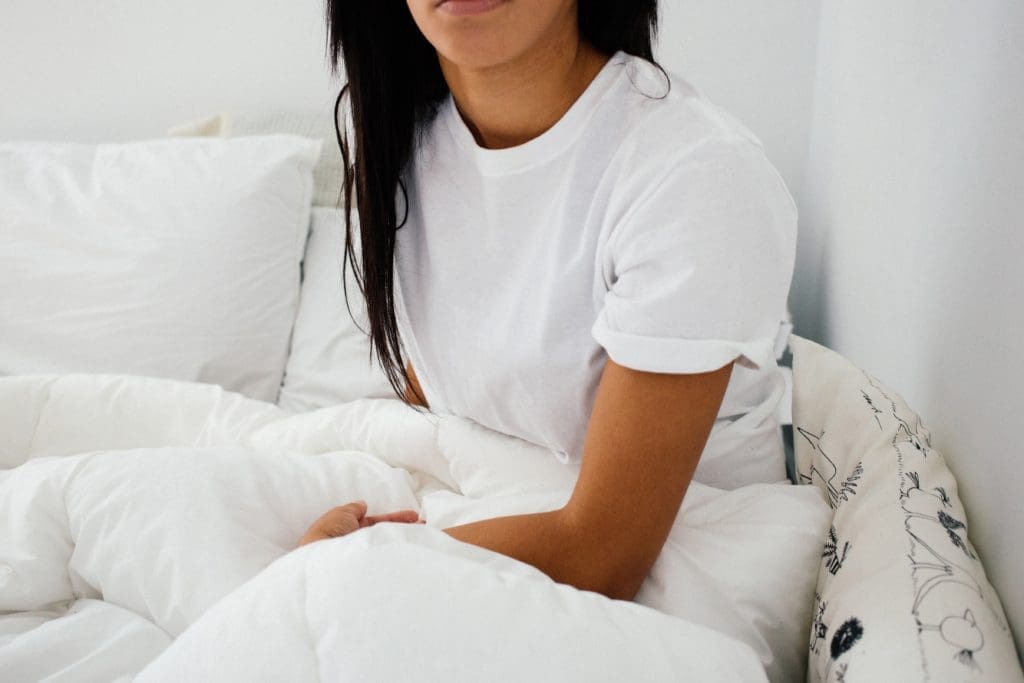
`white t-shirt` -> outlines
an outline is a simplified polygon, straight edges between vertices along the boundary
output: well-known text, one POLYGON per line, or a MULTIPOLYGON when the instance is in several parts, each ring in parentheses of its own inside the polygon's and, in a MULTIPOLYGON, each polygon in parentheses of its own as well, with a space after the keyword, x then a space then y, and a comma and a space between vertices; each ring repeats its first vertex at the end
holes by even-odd
POLYGON ((683 79, 672 75, 670 90, 661 71, 641 59, 617 52, 555 126, 519 147, 494 150, 479 147, 449 96, 423 134, 407 176, 408 216, 396 239, 396 309, 402 343, 433 412, 464 416, 492 429, 549 447, 556 458, 578 465, 600 375, 607 358, 631 369, 664 373, 702 373, 737 360, 721 408, 694 479, 721 488, 785 480, 783 447, 774 411, 784 391, 784 379, 775 361, 795 259, 796 207, 756 136, 683 79))

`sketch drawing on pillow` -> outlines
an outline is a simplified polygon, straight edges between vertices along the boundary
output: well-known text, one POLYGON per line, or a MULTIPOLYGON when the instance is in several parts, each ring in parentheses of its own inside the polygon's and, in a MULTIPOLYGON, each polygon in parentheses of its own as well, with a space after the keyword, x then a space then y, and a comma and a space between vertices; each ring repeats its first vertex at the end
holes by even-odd
POLYGON ((954 649, 953 657, 968 669, 980 669, 973 655, 984 646, 985 637, 970 608, 966 606, 956 614, 933 614, 927 598, 940 588, 965 589, 976 595, 991 611, 998 625, 1007 633, 1009 628, 1002 614, 991 606, 991 602, 974 573, 980 564, 967 536, 965 523, 956 516, 950 494, 944 486, 922 481, 920 471, 913 469, 916 460, 942 457, 931 446, 931 435, 918 416, 911 411, 910 420, 904 417, 897 402, 878 381, 865 372, 867 384, 862 393, 877 422, 890 418, 897 423, 891 443, 898 464, 900 476, 899 504, 904 516, 904 525, 910 544, 911 578, 915 589, 912 611, 921 639, 937 634, 954 649), (888 411, 878 409, 879 405, 889 405, 888 411))
POLYGON ((830 528, 823 552, 822 557, 827 560, 826 566, 832 575, 837 574, 844 562, 850 549, 851 545, 848 541, 844 542, 841 549, 840 548, 835 525, 833 524, 830 528))
MULTIPOLYGON (((851 650, 864 634, 864 629, 860 620, 854 616, 845 621, 835 632, 829 644, 829 664, 824 678, 827 680, 832 670, 832 666, 844 655, 851 650)), ((826 638, 829 627, 823 620, 824 613, 827 608, 827 602, 823 602, 820 595, 816 593, 814 619, 811 632, 810 652, 816 655, 821 653, 821 646, 819 642, 826 638)), ((844 662, 836 667, 836 681, 840 683, 845 680, 845 674, 849 666, 849 662, 844 662)))
POLYGON ((829 628, 824 616, 828 606, 828 602, 823 600, 821 594, 816 591, 814 595, 814 607, 813 618, 810 636, 809 651, 815 655, 820 654, 820 642, 826 638, 829 628))
MULTIPOLYGON (((930 433, 915 413, 909 421, 901 416, 898 403, 876 379, 864 372, 868 387, 864 393, 872 391, 889 404, 890 412, 875 414, 893 418, 896 423, 896 429, 890 442, 900 468, 901 484, 899 502, 905 516, 905 528, 911 543, 910 556, 914 579, 930 570, 938 572, 919 583, 913 603, 914 614, 918 615, 927 594, 943 583, 953 583, 968 587, 984 600, 985 596, 972 570, 947 558, 962 553, 975 562, 979 558, 971 547, 966 524, 947 511, 953 506, 945 486, 935 485, 926 489, 919 471, 909 469, 913 464, 913 459, 941 458, 941 454, 932 450, 930 433), (941 549, 943 544, 949 544, 951 553, 941 549), (926 559, 918 559, 920 550, 926 559)), ((874 399, 869 404, 876 405, 882 401, 874 399)))
POLYGON ((953 614, 930 611, 930 596, 941 589, 968 591, 978 596, 992 614, 998 627, 1009 633, 1005 616, 991 605, 990 598, 975 575, 980 563, 967 535, 967 525, 957 515, 963 517, 963 509, 955 512, 946 486, 924 481, 916 462, 942 457, 931 445, 931 434, 917 414, 901 415, 902 400, 893 397, 882 384, 867 373, 863 373, 866 385, 861 392, 871 416, 883 430, 889 426, 893 434, 890 444, 897 462, 900 479, 899 506, 904 516, 904 526, 909 544, 910 577, 914 587, 911 611, 921 639, 939 637, 953 649, 952 656, 967 669, 980 670, 974 655, 984 646, 985 636, 969 606, 953 614))
POLYGON ((826 491, 830 508, 837 509, 840 503, 847 500, 856 493, 858 482, 863 473, 863 462, 858 462, 849 476, 840 484, 838 490, 834 482, 838 474, 835 462, 821 449, 820 442, 825 433, 813 434, 798 426, 797 431, 810 445, 812 449, 821 454, 821 458, 825 461, 824 471, 818 468, 817 464, 813 464, 808 474, 800 474, 801 484, 811 484, 816 479, 820 482, 820 486, 826 491))
MULTIPOLYGON (((845 621, 835 632, 830 644, 830 662, 829 667, 826 671, 826 680, 833 665, 845 654, 850 651, 853 647, 862 637, 864 633, 864 628, 860 620, 854 616, 845 621)), ((837 667, 837 682, 845 681, 845 674, 849 664, 845 662, 837 667)))
POLYGON ((863 370, 830 349, 794 335, 790 344, 793 350, 795 463, 798 481, 816 486, 834 507, 833 519, 825 542, 812 607, 808 646, 808 681, 883 680, 1022 680, 1018 657, 999 598, 968 535, 969 525, 954 476, 917 413, 897 394, 863 370))

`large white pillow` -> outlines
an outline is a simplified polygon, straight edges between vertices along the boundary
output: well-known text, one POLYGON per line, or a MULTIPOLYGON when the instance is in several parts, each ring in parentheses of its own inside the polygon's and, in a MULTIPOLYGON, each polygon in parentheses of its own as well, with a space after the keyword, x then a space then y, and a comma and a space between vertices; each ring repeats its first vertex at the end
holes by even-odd
POLYGON ((342 274, 342 263, 344 248, 344 217, 341 209, 314 207, 303 265, 303 277, 298 313, 295 324, 292 343, 278 405, 292 412, 304 411, 365 397, 386 398, 395 396, 375 358, 371 359, 365 303, 350 267, 345 272, 351 316, 346 305, 342 274))
POLYGON ((324 145, 320 158, 313 171, 314 181, 313 205, 335 208, 340 205, 344 170, 343 160, 337 142, 334 125, 332 101, 329 108, 314 110, 286 110, 254 111, 216 114, 203 119, 176 126, 168 130, 168 135, 176 137, 230 137, 286 133, 324 141, 324 145))
POLYGON ((125 373, 215 383, 257 399, 277 400, 298 300, 300 266, 311 210, 312 172, 322 143, 295 136, 278 135, 231 139, 187 139, 99 145, 31 143, 0 144, 0 374, 83 372, 125 373))

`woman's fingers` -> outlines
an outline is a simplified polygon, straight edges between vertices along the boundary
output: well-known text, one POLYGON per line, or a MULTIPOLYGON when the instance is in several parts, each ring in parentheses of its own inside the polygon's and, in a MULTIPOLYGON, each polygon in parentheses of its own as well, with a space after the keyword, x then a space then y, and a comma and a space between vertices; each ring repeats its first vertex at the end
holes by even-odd
POLYGON ((378 515, 370 516, 366 515, 367 503, 361 499, 344 505, 334 507, 320 517, 315 522, 300 540, 299 546, 312 542, 346 535, 361 528, 372 526, 379 522, 422 523, 417 512, 413 510, 404 510, 378 515))
POLYGON ((362 519, 365 515, 367 511, 367 503, 363 500, 358 500, 335 508, 335 510, 341 510, 353 514, 358 519, 362 519))
POLYGON ((299 542, 299 546, 312 542, 345 535, 359 529, 364 523, 367 506, 365 501, 361 500, 332 508, 316 520, 299 542))
POLYGON ((331 537, 341 536, 356 530, 361 527, 361 521, 365 518, 366 506, 365 502, 360 501, 336 507, 331 510, 318 520, 318 524, 325 534, 331 537))
POLYGON ((419 514, 414 510, 402 510, 398 511, 379 515, 368 516, 365 518, 366 526, 371 526, 377 523, 382 522, 415 523, 419 521, 419 514))

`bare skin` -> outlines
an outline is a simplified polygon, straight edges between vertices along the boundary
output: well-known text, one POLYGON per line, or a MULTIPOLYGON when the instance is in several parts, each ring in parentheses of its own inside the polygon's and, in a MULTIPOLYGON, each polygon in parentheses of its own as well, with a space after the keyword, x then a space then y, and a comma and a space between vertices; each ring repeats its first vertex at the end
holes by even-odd
MULTIPOLYGON (((711 372, 684 375, 645 372, 624 367, 609 359, 605 364, 587 428, 581 470, 572 495, 564 507, 550 512, 502 517, 445 529, 455 539, 508 555, 537 567, 555 580, 618 599, 632 599, 658 556, 673 524, 719 410, 731 373, 733 362, 711 372)), ((497 148, 520 144, 541 134, 562 117, 608 59, 579 38, 575 0, 508 0, 498 9, 479 17, 453 19, 438 13, 434 0, 408 0, 410 11, 424 35, 437 49, 441 66, 459 110, 481 146, 497 148)), ((406 510, 393 519, 366 517, 365 505, 337 507, 320 518, 303 538, 305 542, 342 535, 380 521, 416 521, 406 510)), ((410 365, 406 397, 425 407, 417 377, 410 365)))
MULTIPOLYGON (((656 559, 668 535, 709 434, 731 374, 732 363, 710 373, 680 375, 635 371, 608 360, 604 369, 588 426, 580 475, 568 504, 553 512, 495 518, 445 530, 456 539, 508 555, 539 568, 555 580, 622 600, 633 598, 656 559)), ((325 518, 306 534, 322 538, 334 536, 324 527, 333 521, 325 518)), ((416 521, 414 512, 409 519, 384 521, 416 521)))
POLYGON ((366 502, 360 500, 333 508, 319 518, 302 537, 299 542, 298 546, 317 541, 346 535, 359 529, 369 527, 381 522, 415 523, 419 521, 418 514, 415 510, 404 510, 382 515, 370 516, 366 514, 367 510, 366 502))
POLYGON ((411 364, 406 365, 407 375, 409 379, 409 383, 404 394, 406 401, 412 405, 420 406, 425 408, 429 408, 428 404, 419 381, 411 364))
POLYGON ((445 530, 455 538, 506 554, 538 567, 555 580, 620 599, 632 599, 654 563, 668 535, 705 444, 731 373, 731 364, 713 372, 693 375, 676 375, 636 371, 607 360, 588 426, 581 470, 571 498, 564 508, 552 512, 492 519, 445 530))

